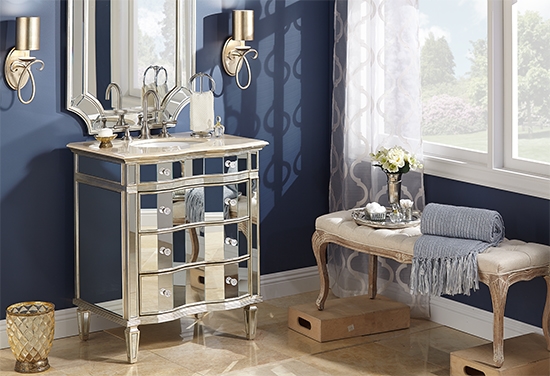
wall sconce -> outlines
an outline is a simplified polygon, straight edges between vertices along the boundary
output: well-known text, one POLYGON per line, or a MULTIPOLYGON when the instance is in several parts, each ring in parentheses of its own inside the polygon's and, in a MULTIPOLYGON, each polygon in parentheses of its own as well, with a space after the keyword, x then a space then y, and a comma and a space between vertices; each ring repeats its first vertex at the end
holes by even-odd
POLYGON ((21 103, 28 104, 34 99, 35 93, 35 81, 32 73, 30 67, 36 63, 41 63, 40 71, 44 66, 44 62, 29 55, 31 50, 39 50, 40 40, 40 17, 16 17, 16 45, 8 54, 5 61, 4 71, 4 75, 10 88, 17 91, 18 97, 21 103), (24 101, 21 95, 21 89, 25 86, 30 78, 32 89, 30 100, 24 101))
POLYGON ((233 35, 226 40, 222 52, 222 61, 224 69, 228 75, 235 76, 237 85, 241 89, 247 89, 251 82, 251 71, 249 63, 246 57, 247 53, 252 53, 252 59, 256 59, 258 55, 257 51, 249 46, 246 46, 245 41, 250 41, 254 39, 254 10, 233 10, 233 35), (239 74, 244 63, 248 72, 248 81, 244 87, 240 84, 239 74))

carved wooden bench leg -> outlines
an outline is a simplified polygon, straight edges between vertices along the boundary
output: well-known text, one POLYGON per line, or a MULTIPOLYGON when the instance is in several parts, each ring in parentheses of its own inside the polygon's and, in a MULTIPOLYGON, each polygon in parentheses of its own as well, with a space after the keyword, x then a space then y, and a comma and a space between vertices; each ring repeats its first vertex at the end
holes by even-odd
POLYGON ((318 267, 320 279, 320 292, 316 302, 317 307, 320 311, 324 309, 324 304, 327 298, 329 289, 329 282, 327 266, 327 243, 323 243, 323 241, 317 231, 313 233, 312 240, 312 246, 314 254, 318 267))
POLYGON ((192 247, 192 251, 191 258, 190 262, 194 262, 198 260, 197 259, 199 254, 199 249, 200 249, 197 231, 197 229, 193 227, 194 228, 190 228, 190 235, 192 247))
POLYGON ((376 297, 377 291, 377 275, 378 263, 377 256, 373 255, 369 255, 369 272, 368 276, 369 282, 368 291, 368 295, 370 299, 374 299, 376 297))
POLYGON ((502 277, 490 276, 488 286, 489 286, 493 310, 493 362, 492 366, 501 367, 504 361, 504 314, 507 297, 507 293, 509 288, 509 283, 502 277))
MULTIPOLYGON (((547 350, 550 351, 550 275, 546 275, 548 276, 544 276, 545 282, 546 280, 547 293, 545 307, 543 313, 542 323, 543 333, 546 339, 547 346, 547 350)), ((550 274, 550 269, 549 272, 550 274)))

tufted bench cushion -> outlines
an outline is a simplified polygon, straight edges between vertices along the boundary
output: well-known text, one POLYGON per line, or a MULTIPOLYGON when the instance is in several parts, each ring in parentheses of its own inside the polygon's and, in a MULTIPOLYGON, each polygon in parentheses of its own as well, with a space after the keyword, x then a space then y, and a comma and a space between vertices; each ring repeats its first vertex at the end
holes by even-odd
POLYGON ((546 266, 550 266, 550 246, 534 243, 528 243, 518 240, 505 240, 496 247, 490 247, 485 252, 478 254, 478 269, 487 274, 493 274, 498 275, 518 271, 546 266))
MULTIPOLYGON (((493 308, 493 350, 494 366, 500 367, 504 361, 503 348, 503 329, 504 311, 508 288, 514 283, 542 276, 546 279, 547 293, 542 325, 547 344, 550 352, 550 246, 534 243, 506 239, 495 247, 491 247, 477 256, 479 280, 489 286, 493 308)), ((322 310, 327 297, 329 284, 326 263, 326 248, 329 243, 338 244, 353 250, 368 254, 370 258, 369 273, 369 297, 374 298, 376 294, 377 256, 390 258, 402 263, 411 264, 415 242, 421 234, 419 226, 402 229, 376 229, 366 226, 357 225, 351 216, 351 211, 340 211, 321 216, 316 219, 316 230, 312 238, 313 249, 318 265, 321 282, 321 288, 317 303, 318 310, 322 310)))
POLYGON ((352 218, 350 211, 340 211, 321 216, 316 219, 316 229, 324 232, 330 234, 347 239, 349 241, 360 243, 365 243, 371 246, 390 251, 396 251, 409 256, 412 261, 414 245, 416 240, 421 234, 419 226, 396 230, 376 229, 366 226, 358 226, 352 218))
MULTIPOLYGON (((353 242, 364 243, 369 246, 388 250, 388 252, 396 251, 412 258, 415 240, 421 235, 419 226, 396 230, 376 229, 366 226, 358 226, 352 218, 349 211, 340 211, 318 217, 316 221, 316 229, 326 233, 341 237, 353 242)), ((485 274, 501 274, 538 267, 550 266, 550 246, 533 243, 527 243, 520 240, 511 240, 505 239, 496 247, 489 247, 485 252, 478 254, 478 268, 485 274)))

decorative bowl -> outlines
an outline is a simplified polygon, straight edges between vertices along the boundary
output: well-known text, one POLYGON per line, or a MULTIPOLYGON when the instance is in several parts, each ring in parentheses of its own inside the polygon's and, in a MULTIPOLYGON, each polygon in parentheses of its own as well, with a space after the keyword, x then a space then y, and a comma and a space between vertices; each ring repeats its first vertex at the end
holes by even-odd
POLYGON ((95 139, 99 141, 100 143, 99 147, 102 148, 109 148, 113 146, 111 141, 115 139, 118 136, 115 134, 111 135, 113 136, 102 137, 97 135, 96 134, 95 139))

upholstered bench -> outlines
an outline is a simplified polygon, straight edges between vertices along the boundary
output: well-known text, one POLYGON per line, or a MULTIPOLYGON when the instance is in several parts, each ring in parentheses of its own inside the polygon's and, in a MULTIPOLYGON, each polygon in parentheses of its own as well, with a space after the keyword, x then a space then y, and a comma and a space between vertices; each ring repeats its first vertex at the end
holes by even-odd
MULTIPOLYGON (((316 221, 316 230, 312 237, 312 244, 320 275, 320 292, 316 302, 318 310, 323 310, 329 290, 326 247, 330 242, 369 255, 369 279, 368 294, 371 299, 376 296, 377 266, 377 256, 386 257, 408 265, 412 263, 414 243, 421 234, 419 226, 400 229, 375 229, 368 226, 357 225, 351 216, 351 211, 340 211, 318 217, 316 221)), ((546 302, 543 315, 542 327, 549 352, 550 349, 550 246, 505 239, 496 247, 491 247, 484 252, 479 254, 477 259, 479 280, 489 286, 493 309, 493 366, 500 367, 504 360, 504 312, 508 289, 513 284, 520 281, 526 281, 542 275, 546 279, 547 291, 546 302)))

